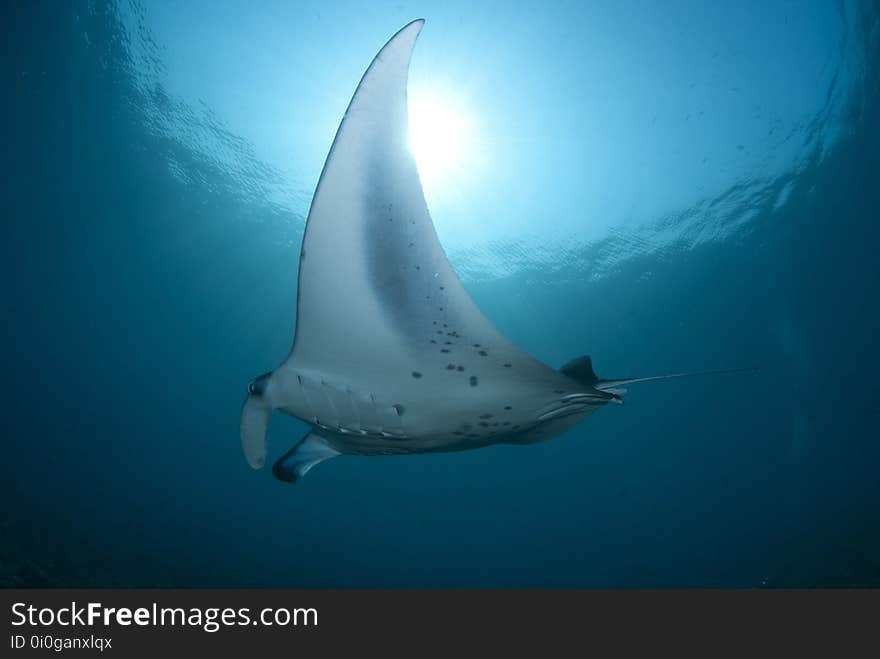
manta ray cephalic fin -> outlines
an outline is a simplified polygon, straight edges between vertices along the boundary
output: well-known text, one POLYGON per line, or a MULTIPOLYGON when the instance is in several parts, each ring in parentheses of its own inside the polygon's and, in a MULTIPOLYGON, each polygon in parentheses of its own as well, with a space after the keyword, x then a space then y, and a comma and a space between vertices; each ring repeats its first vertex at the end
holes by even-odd
POLYGON ((275 477, 285 482, 293 482, 304 476, 317 464, 340 454, 340 453, 331 447, 317 431, 312 431, 274 464, 272 471, 275 477))

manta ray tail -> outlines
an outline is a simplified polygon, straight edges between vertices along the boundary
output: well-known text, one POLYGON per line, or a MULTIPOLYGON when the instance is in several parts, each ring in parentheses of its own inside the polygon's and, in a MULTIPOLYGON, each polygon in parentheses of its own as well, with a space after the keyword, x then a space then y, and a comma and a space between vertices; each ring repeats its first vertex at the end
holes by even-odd
POLYGON ((625 385, 642 382, 697 376, 757 371, 757 368, 744 368, 698 371, 630 378, 600 379, 594 372, 590 356, 582 356, 567 363, 560 368, 560 372, 583 384, 589 385, 601 391, 605 391, 617 395, 617 402, 623 402, 619 399, 627 390, 615 388, 625 385))

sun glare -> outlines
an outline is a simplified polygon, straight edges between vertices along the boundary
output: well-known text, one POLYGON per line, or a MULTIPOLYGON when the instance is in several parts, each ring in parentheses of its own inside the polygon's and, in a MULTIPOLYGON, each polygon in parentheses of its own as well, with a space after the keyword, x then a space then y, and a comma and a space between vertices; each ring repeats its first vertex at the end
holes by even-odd
POLYGON ((416 160, 423 186, 433 188, 439 187, 453 179, 465 169, 473 154, 468 152, 473 143, 474 132, 472 119, 460 103, 446 95, 416 94, 409 100, 409 115, 410 147, 416 160))

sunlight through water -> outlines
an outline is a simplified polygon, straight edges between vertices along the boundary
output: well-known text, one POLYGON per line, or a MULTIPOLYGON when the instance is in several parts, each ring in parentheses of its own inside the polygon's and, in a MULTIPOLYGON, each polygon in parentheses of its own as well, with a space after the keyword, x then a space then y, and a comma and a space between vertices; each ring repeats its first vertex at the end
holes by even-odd
POLYGON ((466 177, 472 177, 477 154, 475 148, 477 138, 473 117, 461 100, 447 93, 433 93, 414 93, 409 102, 410 147, 416 160, 422 184, 428 197, 439 194, 447 188, 461 185, 466 177))

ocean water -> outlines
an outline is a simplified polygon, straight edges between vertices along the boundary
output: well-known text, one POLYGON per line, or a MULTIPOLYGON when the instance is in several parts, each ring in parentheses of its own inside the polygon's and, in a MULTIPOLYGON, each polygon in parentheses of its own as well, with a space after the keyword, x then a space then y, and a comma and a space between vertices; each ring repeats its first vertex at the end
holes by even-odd
MULTIPOLYGON (((878 383, 880 190, 880 8, 874 2, 536 3, 282 3, 130 2, 7 3, 4 7, 4 342, 3 455, 0 461, 0 582, 5 586, 233 586, 334 587, 422 586, 689 587, 880 586, 880 387, 878 383), (246 467, 238 442, 239 413, 248 381, 278 364, 292 342, 299 247, 311 195, 338 122, 365 66, 389 36, 416 16, 428 19, 412 64, 411 90, 432 90, 469 107, 475 125, 461 161, 443 180, 425 181, 426 196, 451 263, 485 314, 514 342, 552 366, 589 353, 601 377, 749 366, 757 373, 634 385, 624 405, 603 409, 569 432, 545 443, 422 456, 333 459, 292 487, 246 467)), ((270 461, 307 432, 306 424, 276 415, 270 433, 270 461)))

